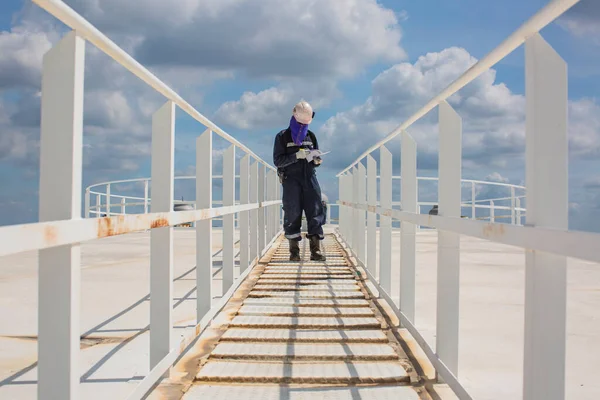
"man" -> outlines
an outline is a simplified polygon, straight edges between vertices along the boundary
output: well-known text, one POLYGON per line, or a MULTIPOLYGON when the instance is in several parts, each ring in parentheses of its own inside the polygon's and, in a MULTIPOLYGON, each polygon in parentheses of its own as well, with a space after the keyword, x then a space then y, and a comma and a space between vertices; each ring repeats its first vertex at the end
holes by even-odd
POLYGON ((315 134, 307 128, 314 118, 314 113, 310 104, 305 101, 300 101, 293 109, 289 127, 279 132, 275 139, 273 153, 274 163, 278 170, 278 174, 283 187, 284 230, 286 237, 289 241, 290 255, 290 261, 300 261, 299 241, 301 241, 302 212, 304 211, 307 221, 307 237, 310 243, 311 260, 318 261, 325 261, 326 257, 320 252, 320 240, 324 239, 322 226, 324 222, 324 217, 320 186, 317 180, 315 168, 319 166, 322 161, 320 157, 313 157, 312 150, 318 150, 318 144, 315 134))

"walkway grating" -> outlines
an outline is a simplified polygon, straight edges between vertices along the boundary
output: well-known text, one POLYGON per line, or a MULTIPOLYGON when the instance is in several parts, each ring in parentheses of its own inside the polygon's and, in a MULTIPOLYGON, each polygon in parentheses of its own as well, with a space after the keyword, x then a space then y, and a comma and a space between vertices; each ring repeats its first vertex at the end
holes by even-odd
POLYGON ((258 271, 234 310, 230 320, 222 325, 221 333, 208 355, 202 361, 193 384, 183 399, 217 398, 306 399, 387 399, 404 400, 431 399, 419 383, 419 379, 406 355, 390 330, 387 322, 371 298, 357 269, 349 260, 334 235, 327 235, 324 243, 328 260, 324 262, 310 262, 308 246, 303 239, 302 263, 289 262, 287 241, 282 238, 277 242, 268 263, 257 266, 258 271))

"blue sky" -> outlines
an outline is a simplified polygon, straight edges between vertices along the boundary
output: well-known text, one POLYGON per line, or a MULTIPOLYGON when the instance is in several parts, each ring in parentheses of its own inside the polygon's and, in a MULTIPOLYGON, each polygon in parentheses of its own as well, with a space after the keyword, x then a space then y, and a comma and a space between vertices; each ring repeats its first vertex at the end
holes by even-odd
MULTIPOLYGON (((382 1, 368 0, 261 0, 191 0, 168 3, 157 0, 94 0, 70 0, 66 2, 154 72, 203 113, 270 162, 273 136, 287 125, 293 104, 301 98, 311 101, 317 113, 312 126, 323 148, 333 151, 318 172, 324 190, 331 200, 338 198, 335 174, 375 141, 384 136, 546 4, 547 0, 488 2, 473 0, 382 1)), ((7 0, 0 2, 0 209, 0 225, 36 221, 39 151, 39 96, 42 55, 65 34, 65 27, 29 1, 7 0)), ((568 63, 569 82, 571 228, 600 232, 600 159, 600 67, 600 2, 584 0, 540 33, 568 63)), ((150 116, 165 100, 88 44, 86 67, 84 186, 103 181, 150 176, 150 116)), ((524 179, 524 50, 522 46, 450 101, 463 118, 463 177, 521 184, 524 179)), ((437 176, 437 115, 435 110, 410 130, 418 143, 420 176, 437 176)), ((195 137, 205 129, 179 111, 176 132, 176 171, 180 174, 193 174, 195 137)), ((181 187, 176 195, 190 198, 194 189, 181 187)), ((391 142, 391 150, 398 154, 399 143, 391 142)), ((219 169, 219 152, 215 151, 215 169, 219 169)), ((216 141, 221 148, 227 144, 216 141)))

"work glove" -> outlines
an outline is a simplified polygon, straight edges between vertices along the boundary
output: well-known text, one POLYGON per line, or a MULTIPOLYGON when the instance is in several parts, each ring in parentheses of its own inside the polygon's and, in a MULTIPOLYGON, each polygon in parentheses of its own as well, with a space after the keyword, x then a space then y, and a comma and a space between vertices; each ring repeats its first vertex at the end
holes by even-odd
POLYGON ((313 161, 315 165, 319 165, 323 162, 322 161, 321 157, 315 157, 313 160, 313 161))
POLYGON ((299 149, 297 153, 296 152, 296 157, 298 160, 302 159, 306 159, 309 153, 310 152, 305 149, 299 149))

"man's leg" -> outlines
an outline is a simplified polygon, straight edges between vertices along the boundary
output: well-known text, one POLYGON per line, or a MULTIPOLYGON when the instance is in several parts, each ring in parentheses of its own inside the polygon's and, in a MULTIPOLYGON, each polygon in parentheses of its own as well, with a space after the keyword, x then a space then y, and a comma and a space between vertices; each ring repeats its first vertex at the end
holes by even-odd
POLYGON ((302 198, 302 188, 300 182, 288 176, 283 183, 283 195, 282 199, 284 214, 284 230, 286 238, 289 240, 290 250, 290 261, 300 261, 300 252, 298 243, 301 239, 302 198))
POLYGON ((310 242, 311 256, 311 260, 322 261, 327 260, 320 250, 320 240, 324 240, 323 230, 322 226, 324 222, 324 216, 323 209, 320 186, 315 175, 313 175, 310 180, 304 188, 304 198, 303 207, 306 215, 308 232, 307 236, 310 242))

